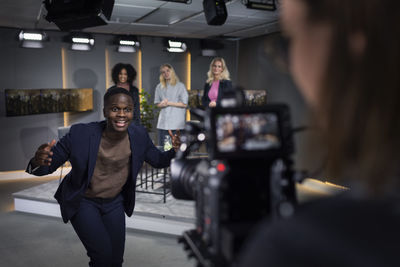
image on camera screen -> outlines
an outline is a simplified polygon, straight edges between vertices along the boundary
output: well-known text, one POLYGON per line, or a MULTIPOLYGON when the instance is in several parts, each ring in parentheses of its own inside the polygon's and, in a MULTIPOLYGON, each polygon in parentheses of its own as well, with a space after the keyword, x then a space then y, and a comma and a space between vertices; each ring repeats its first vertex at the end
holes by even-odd
POLYGON ((253 113, 251 114, 220 114, 216 116, 215 124, 216 128, 216 133, 217 149, 219 152, 226 153, 240 151, 254 151, 274 149, 279 148, 281 144, 279 139, 278 116, 274 113, 253 113))

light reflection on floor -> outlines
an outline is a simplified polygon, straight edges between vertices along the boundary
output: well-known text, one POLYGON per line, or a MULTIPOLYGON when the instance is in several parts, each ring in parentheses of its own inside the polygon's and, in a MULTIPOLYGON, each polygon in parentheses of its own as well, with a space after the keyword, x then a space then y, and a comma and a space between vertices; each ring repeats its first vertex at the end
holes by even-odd
MULTIPOLYGON (((8 180, 0 180, 0 212, 9 212, 14 211, 14 200, 12 196, 13 193, 38 185, 45 183, 50 181, 59 179, 59 176, 49 176, 45 177, 21 178, 12 179, 8 180)), ((2 172, 3 174, 7 172, 2 172)))

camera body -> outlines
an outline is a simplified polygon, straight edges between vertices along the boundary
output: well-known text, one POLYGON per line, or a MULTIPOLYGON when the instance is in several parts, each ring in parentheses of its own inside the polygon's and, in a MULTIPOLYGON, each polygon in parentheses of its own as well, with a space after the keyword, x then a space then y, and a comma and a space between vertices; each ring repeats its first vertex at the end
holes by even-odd
POLYGON ((229 266, 234 263, 241 246, 251 230, 261 219, 267 216, 273 218, 290 215, 293 211, 293 207, 296 201, 296 195, 293 177, 291 156, 293 152, 293 143, 289 109, 285 104, 273 104, 260 107, 248 107, 216 108, 207 110, 204 116, 204 123, 199 125, 189 125, 186 130, 187 134, 175 160, 171 163, 171 188, 173 196, 178 199, 195 200, 196 220, 196 229, 185 232, 181 240, 189 250, 189 254, 196 257, 200 266, 229 266), (205 139, 207 143, 208 157, 194 157, 190 152, 200 144, 205 139))

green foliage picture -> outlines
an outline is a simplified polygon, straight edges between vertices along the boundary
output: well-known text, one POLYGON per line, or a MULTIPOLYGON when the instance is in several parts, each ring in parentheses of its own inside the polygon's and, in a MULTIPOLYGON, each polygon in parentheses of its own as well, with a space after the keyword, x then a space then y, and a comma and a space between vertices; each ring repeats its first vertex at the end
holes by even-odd
POLYGON ((152 130, 152 124, 154 119, 158 114, 158 112, 155 105, 150 103, 150 94, 146 91, 143 88, 139 94, 140 100, 140 111, 141 123, 150 133, 152 130))

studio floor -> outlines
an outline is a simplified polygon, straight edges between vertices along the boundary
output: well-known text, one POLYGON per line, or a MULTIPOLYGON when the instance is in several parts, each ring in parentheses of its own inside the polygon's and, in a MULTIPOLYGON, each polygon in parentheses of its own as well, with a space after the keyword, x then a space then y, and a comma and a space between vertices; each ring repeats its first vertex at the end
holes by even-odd
MULTIPOLYGON (((64 224, 60 218, 32 214, 19 212, 14 210, 13 193, 17 192, 59 179, 56 177, 49 177, 45 178, 25 179, 16 179, 4 181, 0 181, 0 267, 24 267, 28 266, 55 267, 88 266, 88 261, 85 250, 70 224, 64 224)), ((176 237, 166 235, 146 233, 128 229, 126 237, 125 261, 124 266, 154 267, 165 266, 184 267, 195 266, 195 262, 188 259, 176 237)))
MULTIPOLYGON (((46 202, 55 202, 52 196, 58 184, 58 177, 36 177, 32 178, 0 180, 0 266, 9 267, 22 267, 29 266, 52 267, 88 266, 88 260, 85 250, 70 224, 64 224, 59 217, 41 215, 16 211, 13 198, 17 195, 23 195, 28 198, 41 198, 46 202)), ((172 234, 155 233, 150 231, 137 230, 133 227, 127 229, 124 266, 156 267, 165 266, 183 267, 195 266, 196 262, 192 259, 188 259, 181 245, 177 243, 177 236, 172 234)), ((153 217, 157 214, 164 218, 175 219, 187 223, 193 221, 193 202, 181 203, 169 195, 166 206, 162 200, 162 196, 157 195, 153 196, 146 194, 142 195, 138 194, 136 210, 137 214, 146 215, 153 217)), ((311 179, 307 179, 303 184, 297 184, 299 202, 304 202, 316 197, 328 196, 344 189, 336 186, 311 179)), ((140 216, 134 214, 133 222, 140 216)))

